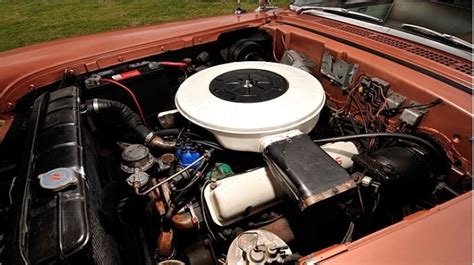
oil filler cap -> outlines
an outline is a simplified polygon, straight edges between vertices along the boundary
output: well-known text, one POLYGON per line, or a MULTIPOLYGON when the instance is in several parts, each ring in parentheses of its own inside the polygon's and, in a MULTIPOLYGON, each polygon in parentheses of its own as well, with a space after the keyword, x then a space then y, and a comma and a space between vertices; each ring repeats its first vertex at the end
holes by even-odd
POLYGON ((78 182, 78 177, 77 179, 76 174, 71 168, 57 168, 43 174, 38 175, 40 182, 40 186, 45 189, 54 191, 58 191, 63 189, 78 182))

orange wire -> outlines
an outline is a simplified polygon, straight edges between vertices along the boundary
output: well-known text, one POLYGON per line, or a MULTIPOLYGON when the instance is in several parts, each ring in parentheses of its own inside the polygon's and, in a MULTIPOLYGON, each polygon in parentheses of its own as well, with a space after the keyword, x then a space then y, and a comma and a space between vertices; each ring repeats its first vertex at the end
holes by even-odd
POLYGON ((113 84, 119 87, 124 90, 127 94, 129 94, 137 108, 140 116, 145 126, 148 127, 146 120, 141 107, 133 91, 124 85, 114 80, 105 78, 102 78, 101 81, 113 84))

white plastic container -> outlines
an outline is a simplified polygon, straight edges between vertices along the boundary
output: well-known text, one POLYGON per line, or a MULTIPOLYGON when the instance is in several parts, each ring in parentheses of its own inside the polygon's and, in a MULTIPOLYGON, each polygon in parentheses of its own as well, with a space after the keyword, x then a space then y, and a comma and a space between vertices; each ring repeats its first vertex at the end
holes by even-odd
POLYGON ((211 185, 207 185, 204 190, 204 195, 206 203, 213 221, 220 226, 226 226, 236 222, 244 218, 261 211, 279 202, 286 194, 274 180, 270 175, 271 174, 267 168, 258 168, 258 169, 226 178, 216 182, 215 188, 211 188, 211 185))

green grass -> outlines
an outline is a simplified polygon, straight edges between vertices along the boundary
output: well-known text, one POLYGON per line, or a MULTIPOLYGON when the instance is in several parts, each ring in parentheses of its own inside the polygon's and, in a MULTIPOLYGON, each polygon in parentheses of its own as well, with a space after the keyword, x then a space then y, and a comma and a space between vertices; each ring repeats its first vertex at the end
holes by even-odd
MULTIPOLYGON (((113 1, 109 0, 95 1, 42 1, 38 0, 26 1, 0 1, 0 52, 19 47, 51 40, 86 34, 136 26, 145 25, 227 14, 232 14, 236 5, 236 0, 176 0, 136 1, 113 1)), ((242 6, 248 10, 256 9, 258 0, 244 0, 242 6)), ((274 4, 282 7, 288 4, 289 0, 273 0, 274 4)))

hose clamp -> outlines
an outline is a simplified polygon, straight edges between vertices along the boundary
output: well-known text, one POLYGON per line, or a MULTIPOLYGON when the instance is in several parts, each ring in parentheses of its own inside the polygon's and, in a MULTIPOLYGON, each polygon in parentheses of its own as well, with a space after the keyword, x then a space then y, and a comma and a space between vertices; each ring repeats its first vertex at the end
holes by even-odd
POLYGON ((99 113, 99 106, 98 99, 93 99, 92 106, 95 113, 99 113))
POLYGON ((153 132, 151 132, 145 137, 144 144, 144 145, 148 146, 154 137, 155 136, 153 132))

